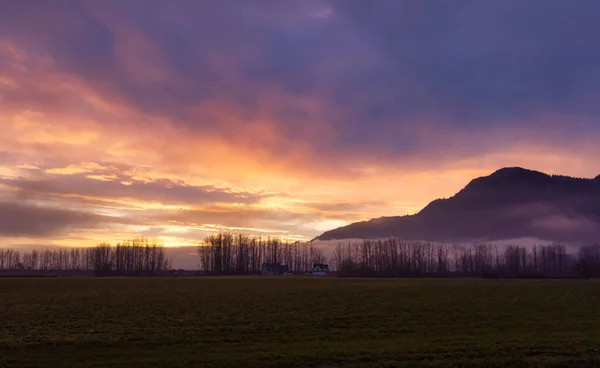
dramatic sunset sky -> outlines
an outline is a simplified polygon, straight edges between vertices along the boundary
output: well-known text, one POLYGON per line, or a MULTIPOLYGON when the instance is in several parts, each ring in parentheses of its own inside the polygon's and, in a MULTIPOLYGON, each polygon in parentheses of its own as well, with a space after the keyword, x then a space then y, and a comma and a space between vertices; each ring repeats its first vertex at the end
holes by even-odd
POLYGON ((294 239, 309 239, 329 229, 372 217, 413 214, 434 198, 451 196, 476 176, 486 175, 506 165, 583 177, 600 175, 600 1, 594 0, 439 0, 297 0, 98 0, 92 1, 0 0, 0 245, 91 245, 103 240, 113 242, 137 235, 156 237, 169 246, 195 244, 207 235, 222 229, 294 239))

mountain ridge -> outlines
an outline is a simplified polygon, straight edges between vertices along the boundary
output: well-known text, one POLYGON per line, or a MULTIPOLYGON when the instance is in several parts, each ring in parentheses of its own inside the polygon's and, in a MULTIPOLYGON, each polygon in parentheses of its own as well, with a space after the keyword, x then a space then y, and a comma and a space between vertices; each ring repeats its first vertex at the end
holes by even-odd
POLYGON ((593 179, 572 177, 561 175, 549 175, 541 172, 518 167, 504 167, 487 176, 475 178, 452 197, 434 200, 417 213, 413 215, 381 217, 355 223, 325 232, 312 240, 326 240, 356 238, 382 238, 391 236, 417 240, 445 241, 495 240, 533 237, 550 241, 573 242, 600 241, 600 175, 593 179))

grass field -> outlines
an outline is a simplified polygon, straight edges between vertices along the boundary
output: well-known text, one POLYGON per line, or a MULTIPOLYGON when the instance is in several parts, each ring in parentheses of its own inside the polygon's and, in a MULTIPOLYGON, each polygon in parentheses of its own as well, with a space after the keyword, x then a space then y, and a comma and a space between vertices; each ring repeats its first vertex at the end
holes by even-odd
POLYGON ((373 279, 224 277, 220 278, 145 279, 0 279, 0 367, 212 367, 301 367, 305 366, 394 367, 507 367, 568 366, 583 367, 600 365, 600 281, 458 280, 403 280, 373 279))

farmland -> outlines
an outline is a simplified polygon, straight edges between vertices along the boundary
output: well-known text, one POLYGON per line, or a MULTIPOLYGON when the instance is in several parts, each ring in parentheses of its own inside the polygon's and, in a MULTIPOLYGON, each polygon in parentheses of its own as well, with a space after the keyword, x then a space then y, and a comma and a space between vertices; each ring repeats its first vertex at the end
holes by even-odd
POLYGON ((203 278, 172 278, 0 279, 0 367, 188 367, 192 366, 263 367, 341 366, 356 367, 488 367, 587 366, 600 364, 600 282, 592 280, 359 279, 289 277, 209 277, 203 278))

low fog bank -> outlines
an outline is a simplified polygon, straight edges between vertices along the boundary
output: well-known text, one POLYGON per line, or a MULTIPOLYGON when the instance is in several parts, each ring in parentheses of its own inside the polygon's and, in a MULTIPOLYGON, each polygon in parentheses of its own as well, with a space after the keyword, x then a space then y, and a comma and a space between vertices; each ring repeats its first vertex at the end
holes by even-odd
MULTIPOLYGON (((492 241, 481 241, 475 240, 468 242, 454 243, 466 246, 474 244, 482 244, 498 246, 500 250, 505 247, 512 245, 517 245, 528 248, 526 249, 531 252, 534 246, 550 245, 559 244, 565 246, 569 254, 577 255, 579 247, 591 244, 578 242, 563 243, 553 242, 542 239, 534 238, 516 238, 511 239, 492 241)), ((197 270, 200 266, 200 259, 197 251, 197 247, 188 246, 184 247, 172 247, 166 248, 166 254, 172 259, 173 267, 189 270, 197 270)), ((358 246, 366 240, 354 238, 355 239, 330 240, 324 241, 318 240, 312 241, 312 244, 323 251, 326 259, 331 263, 334 253, 335 247, 340 244, 347 245, 349 244, 358 246)), ((431 242, 429 243, 452 245, 453 243, 445 242, 431 242)), ((369 241, 385 240, 390 238, 381 238, 379 239, 369 239, 369 241)), ((425 243, 429 241, 422 240, 425 243)), ((409 242, 416 242, 412 240, 409 242)))
MULTIPOLYGON (((528 252, 532 251, 534 246, 551 245, 564 245, 569 254, 576 255, 580 247, 597 243, 599 242, 588 243, 580 242, 555 242, 537 238, 527 237, 523 238, 518 238, 492 241, 476 240, 465 242, 443 242, 423 240, 406 240, 411 243, 420 242, 425 243, 444 244, 450 246, 454 244, 465 246, 480 244, 496 246, 501 250, 506 247, 513 245, 517 245, 526 248, 528 252)), ((332 259, 335 248, 338 244, 347 245, 359 246, 365 241, 377 241, 391 239, 398 239, 393 237, 385 237, 387 238, 367 239, 360 239, 356 238, 350 239, 328 240, 314 240, 312 243, 324 251, 325 255, 328 260, 332 259)))

